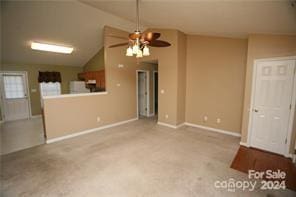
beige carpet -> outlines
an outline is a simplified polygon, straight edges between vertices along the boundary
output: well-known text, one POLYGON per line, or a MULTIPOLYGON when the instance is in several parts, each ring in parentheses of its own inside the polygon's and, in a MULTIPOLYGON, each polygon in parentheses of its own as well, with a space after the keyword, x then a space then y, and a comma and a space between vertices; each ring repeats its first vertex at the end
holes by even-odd
POLYGON ((229 167, 239 147, 239 138, 224 135, 188 127, 184 127, 176 130, 162 126, 156 125, 155 120, 144 119, 114 128, 108 129, 47 145, 43 145, 18 152, 2 156, 2 168, 1 172, 2 196, 64 196, 79 197, 83 196, 116 197, 155 197, 238 196, 265 196, 269 194, 273 196, 296 196, 291 190, 280 191, 266 191, 244 192, 240 190, 229 192, 224 189, 218 189, 214 187, 215 181, 233 178, 237 180, 247 180, 246 174, 234 170, 229 167))

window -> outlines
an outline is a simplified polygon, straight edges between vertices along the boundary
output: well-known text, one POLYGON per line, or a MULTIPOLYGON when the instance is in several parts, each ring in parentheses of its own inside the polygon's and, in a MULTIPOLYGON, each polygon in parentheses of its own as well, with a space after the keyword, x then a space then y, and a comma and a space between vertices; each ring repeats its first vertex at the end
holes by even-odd
POLYGON ((45 96, 51 96, 60 95, 61 93, 61 86, 59 82, 49 82, 47 83, 44 82, 40 83, 40 92, 42 97, 45 96))
POLYGON ((3 77, 4 81, 4 85, 5 97, 7 99, 12 99, 23 98, 26 96, 25 91, 24 83, 22 75, 4 75, 3 77))

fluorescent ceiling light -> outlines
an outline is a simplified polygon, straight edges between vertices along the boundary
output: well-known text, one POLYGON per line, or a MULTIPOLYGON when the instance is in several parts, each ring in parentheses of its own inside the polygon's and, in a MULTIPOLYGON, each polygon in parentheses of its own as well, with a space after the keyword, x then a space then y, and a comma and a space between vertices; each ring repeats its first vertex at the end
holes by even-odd
POLYGON ((71 54, 73 50, 73 48, 61 46, 48 44, 33 42, 31 44, 31 48, 35 50, 47 51, 52 52, 60 53, 71 54))

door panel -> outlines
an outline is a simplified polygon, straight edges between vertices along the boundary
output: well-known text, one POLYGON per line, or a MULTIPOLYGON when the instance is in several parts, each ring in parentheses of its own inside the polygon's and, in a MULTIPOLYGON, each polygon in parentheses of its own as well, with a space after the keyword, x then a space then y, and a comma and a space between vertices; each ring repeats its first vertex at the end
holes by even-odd
POLYGON ((25 119, 30 117, 29 103, 27 89, 27 82, 26 75, 23 73, 4 73, 2 74, 1 75, 1 88, 2 100, 3 106, 4 120, 8 121, 21 119, 25 119))
POLYGON ((288 129, 290 110, 290 106, 292 97, 293 81, 295 65, 295 60, 288 60, 286 61, 271 61, 261 62, 257 64, 256 69, 255 91, 253 109, 251 139, 251 146, 263 149, 269 151, 281 154, 284 154, 288 129))
POLYGON ((9 121, 12 120, 24 119, 29 118, 28 114, 29 110, 27 100, 23 99, 10 99, 6 101, 5 109, 5 120, 9 121))

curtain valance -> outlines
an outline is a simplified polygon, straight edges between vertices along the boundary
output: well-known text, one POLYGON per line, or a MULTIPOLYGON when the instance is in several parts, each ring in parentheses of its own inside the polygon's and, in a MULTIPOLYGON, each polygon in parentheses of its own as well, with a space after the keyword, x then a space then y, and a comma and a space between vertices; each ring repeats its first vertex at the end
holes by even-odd
POLYGON ((62 79, 61 81, 61 76, 60 72, 47 72, 49 71, 43 72, 39 71, 38 81, 39 83, 44 82, 48 83, 49 82, 60 82, 61 84, 62 79))

